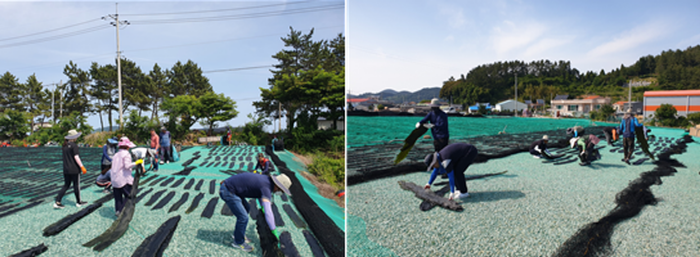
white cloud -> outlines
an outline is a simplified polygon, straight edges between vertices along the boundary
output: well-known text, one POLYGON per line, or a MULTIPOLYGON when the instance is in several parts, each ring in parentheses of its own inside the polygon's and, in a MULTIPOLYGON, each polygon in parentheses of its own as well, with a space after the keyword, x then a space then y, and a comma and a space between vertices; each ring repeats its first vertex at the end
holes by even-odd
POLYGON ((497 54, 501 55, 517 48, 523 47, 536 40, 548 30, 546 26, 540 23, 535 22, 515 23, 507 20, 500 26, 494 27, 490 39, 493 47, 497 54))
POLYGON ((528 47, 524 53, 524 56, 529 57, 539 57, 543 53, 551 50, 560 46, 568 44, 573 42, 574 37, 568 38, 545 38, 536 42, 532 45, 528 47))
POLYGON ((650 23, 642 25, 621 33, 615 38, 596 47, 587 53, 588 56, 593 57, 599 57, 617 53, 620 52, 629 50, 643 44, 654 40, 660 38, 669 32, 669 27, 659 23, 650 23))

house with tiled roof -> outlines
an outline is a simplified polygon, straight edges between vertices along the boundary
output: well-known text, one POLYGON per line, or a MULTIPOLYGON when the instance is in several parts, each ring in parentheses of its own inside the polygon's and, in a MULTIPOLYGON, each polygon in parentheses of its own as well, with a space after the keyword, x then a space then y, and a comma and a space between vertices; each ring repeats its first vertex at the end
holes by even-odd
POLYGON ((607 97, 603 97, 596 95, 583 96, 583 97, 579 99, 553 99, 551 102, 551 106, 550 110, 555 117, 563 116, 576 117, 580 117, 590 112, 590 111, 599 110, 602 106, 606 104, 610 104, 611 99, 607 97))
POLYGON ((619 101, 612 104, 613 109, 618 113, 622 113, 626 112, 627 109, 631 109, 633 113, 638 114, 642 114, 643 110, 643 103, 634 101, 628 103, 627 101, 619 101))

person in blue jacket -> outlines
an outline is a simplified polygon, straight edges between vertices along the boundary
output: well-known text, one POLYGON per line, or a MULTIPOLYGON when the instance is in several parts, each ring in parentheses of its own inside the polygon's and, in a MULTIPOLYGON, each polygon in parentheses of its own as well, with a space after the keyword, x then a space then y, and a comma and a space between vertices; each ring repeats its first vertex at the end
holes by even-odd
POLYGON ((631 109, 628 109, 623 118, 619 127, 618 132, 622 135, 623 139, 623 146, 624 158, 621 160, 629 165, 630 164, 629 160, 634 150, 635 138, 635 127, 642 127, 643 125, 638 122, 637 118, 632 115, 631 109))
POLYGON ((434 140, 434 148, 436 152, 441 150, 448 145, 449 138, 448 123, 448 118, 447 114, 440 109, 439 99, 436 98, 432 99, 430 104, 431 110, 423 119, 416 124, 416 128, 419 128, 421 126, 425 126, 431 128, 431 132, 434 140), (429 122, 431 125, 423 125, 429 122))
POLYGON ((171 153, 172 155, 171 146, 171 135, 169 131, 168 132, 164 126, 162 128, 161 126, 160 142, 161 156, 162 158, 160 164, 168 163, 173 159, 171 153))
POLYGON ((428 190, 438 174, 447 173, 449 179, 450 189, 450 194, 448 198, 450 200, 469 197, 469 195, 464 174, 466 170, 474 161, 478 153, 478 151, 475 146, 465 143, 455 143, 447 146, 435 153, 429 154, 425 157, 425 163, 428 167, 428 171, 433 170, 429 181, 424 188, 428 190))

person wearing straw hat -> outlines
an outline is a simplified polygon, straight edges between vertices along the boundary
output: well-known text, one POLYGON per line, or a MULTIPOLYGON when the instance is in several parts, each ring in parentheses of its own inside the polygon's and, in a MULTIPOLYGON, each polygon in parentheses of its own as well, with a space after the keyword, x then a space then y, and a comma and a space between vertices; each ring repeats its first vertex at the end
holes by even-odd
POLYGON ((539 158, 538 159, 543 157, 549 159, 554 159, 549 151, 548 152, 547 145, 549 138, 547 135, 544 135, 542 139, 534 141, 530 146, 529 151, 531 155, 535 158, 539 158))
POLYGON ((113 159, 112 168, 110 172, 111 182, 113 189, 113 193, 115 201, 115 213, 118 217, 124 206, 126 199, 130 196, 134 178, 132 174, 132 170, 135 166, 143 163, 143 159, 139 159, 135 162, 132 162, 132 158, 129 149, 137 146, 131 142, 128 137, 121 137, 118 144, 119 150, 115 155, 113 159))
POLYGON ((623 118, 619 126, 618 131, 622 135, 623 139, 623 148, 624 158, 621 160, 629 165, 630 165, 629 160, 634 150, 635 138, 635 127, 642 127, 643 125, 638 122, 637 118, 632 115, 631 109, 628 109, 623 118))
POLYGON ((420 121, 416 124, 416 128, 419 128, 420 126, 424 126, 431 129, 434 141, 434 148, 436 152, 441 150, 448 145, 449 138, 448 123, 448 117, 446 113, 440 109, 439 98, 433 98, 429 105, 431 108, 430 112, 420 121))
POLYGON ((54 208, 64 208, 64 206, 61 202, 65 193, 72 184, 74 189, 74 193, 76 197, 76 206, 80 207, 88 203, 82 200, 80 193, 80 175, 86 173, 86 169, 82 163, 79 154, 79 150, 77 145, 75 142, 78 137, 82 134, 73 129, 68 131, 68 135, 64 137, 65 140, 62 149, 64 185, 58 193, 53 205, 54 208))
POLYGON ((266 175, 251 173, 242 173, 234 175, 221 182, 220 189, 220 197, 226 204, 237 219, 235 226, 232 245, 234 248, 249 252, 253 251, 253 247, 249 245, 250 241, 245 237, 245 233, 248 221, 248 215, 250 207, 245 198, 257 198, 262 205, 265 218, 268 225, 273 234, 279 239, 279 233, 276 228, 271 205, 272 193, 281 192, 291 196, 289 189, 292 184, 291 180, 284 174, 276 176, 266 175))
POLYGON ((468 167, 472 164, 478 153, 478 151, 475 146, 465 143, 455 143, 444 147, 441 151, 426 155, 424 162, 428 166, 428 171, 433 170, 429 181, 424 188, 428 190, 438 174, 447 173, 449 179, 450 191, 449 200, 464 198, 469 196, 468 190, 464 173, 468 167))

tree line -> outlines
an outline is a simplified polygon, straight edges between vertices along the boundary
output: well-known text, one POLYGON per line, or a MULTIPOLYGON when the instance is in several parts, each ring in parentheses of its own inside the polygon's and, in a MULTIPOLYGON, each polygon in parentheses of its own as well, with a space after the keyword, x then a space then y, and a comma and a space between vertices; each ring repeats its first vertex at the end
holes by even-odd
POLYGON ((460 104, 469 105, 477 102, 494 104, 501 101, 514 98, 516 75, 518 87, 519 101, 541 99, 549 99, 558 94, 567 94, 571 97, 589 94, 595 94, 611 97, 615 99, 627 99, 628 88, 624 87, 631 79, 650 81, 650 85, 637 87, 633 87, 633 96, 640 100, 644 91, 655 90, 673 90, 696 89, 700 88, 700 45, 681 50, 669 50, 655 56, 649 55, 641 57, 632 65, 627 68, 623 65, 607 73, 603 70, 597 73, 593 71, 582 72, 572 67, 570 61, 559 61, 539 60, 528 63, 521 61, 509 61, 480 65, 470 70, 465 77, 464 73, 457 78, 451 77, 443 83, 439 98, 448 99, 452 96, 453 102, 460 104))

